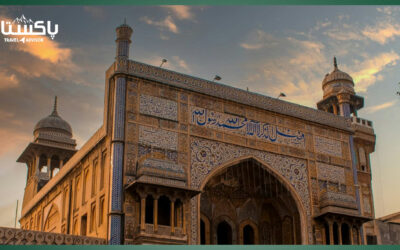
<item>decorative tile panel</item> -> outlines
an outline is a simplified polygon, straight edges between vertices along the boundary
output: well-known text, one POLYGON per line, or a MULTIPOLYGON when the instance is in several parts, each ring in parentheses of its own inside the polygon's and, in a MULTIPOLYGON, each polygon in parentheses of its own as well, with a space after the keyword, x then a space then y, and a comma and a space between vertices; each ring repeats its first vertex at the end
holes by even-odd
POLYGON ((147 158, 141 165, 140 163, 140 167, 154 168, 158 169, 171 171, 175 172, 184 173, 184 170, 182 165, 176 164, 175 163, 163 160, 147 158))
MULTIPOLYGON (((191 139, 191 169, 190 178, 192 187, 197 189, 202 186, 204 181, 212 172, 215 169, 234 159, 238 159, 246 156, 250 157, 253 156, 260 160, 266 165, 271 167, 286 179, 286 180, 296 191, 299 196, 307 217, 306 221, 308 230, 311 232, 311 210, 307 168, 306 161, 302 159, 280 155, 225 143, 193 137, 191 139)), ((194 208, 196 201, 192 199, 192 210, 196 210, 196 215, 192 214, 192 223, 197 221, 197 208, 194 208)), ((198 238, 193 229, 198 225, 192 225, 192 240, 198 238)), ((309 242, 312 243, 312 234, 310 233, 309 242)))
POLYGON ((371 212, 371 206, 370 204, 368 196, 367 198, 366 196, 363 200, 364 211, 365 213, 370 214, 371 212))
POLYGON ((328 192, 325 192, 321 195, 320 200, 322 202, 329 201, 338 202, 347 203, 354 208, 356 208, 356 203, 355 198, 351 195, 340 193, 332 192, 326 191, 328 192))
POLYGON ((193 244, 198 244, 198 227, 199 229, 198 223, 198 219, 197 221, 198 215, 198 197, 196 196, 190 199, 191 215, 191 226, 190 230, 191 240, 190 244, 195 245, 193 244))
POLYGON ((157 117, 171 120, 176 121, 178 120, 178 113, 177 102, 166 99, 161 98, 148 95, 141 94, 140 97, 140 113, 157 117))
POLYGON ((341 142, 336 140, 330 139, 323 137, 318 136, 314 136, 314 142, 315 151, 320 153, 327 154, 338 157, 342 157, 342 151, 341 142))
POLYGON ((303 132, 281 127, 274 125, 253 120, 249 120, 246 118, 223 113, 217 112, 202 108, 191 106, 190 111, 191 118, 189 123, 208 128, 220 130, 231 133, 238 134, 257 139, 260 139, 269 142, 283 144, 301 148, 305 148, 305 136, 303 132))
POLYGON ((344 183, 345 181, 345 171, 343 167, 340 167, 323 163, 317 162, 318 174, 318 179, 323 180, 325 180, 337 183, 344 183))
POLYGON ((172 150, 176 151, 177 149, 178 136, 176 132, 169 131, 161 129, 145 126, 139 126, 139 143, 145 145, 159 148, 163 148, 172 150))

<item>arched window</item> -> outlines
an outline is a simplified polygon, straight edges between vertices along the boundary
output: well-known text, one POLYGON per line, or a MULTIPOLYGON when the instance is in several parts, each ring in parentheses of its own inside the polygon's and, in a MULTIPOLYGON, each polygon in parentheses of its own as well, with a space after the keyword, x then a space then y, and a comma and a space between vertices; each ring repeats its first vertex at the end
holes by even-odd
POLYGON ((243 229, 243 243, 244 245, 255 244, 255 233, 253 227, 249 225, 246 225, 243 229))
POLYGON ((45 154, 41 154, 43 155, 40 155, 39 160, 39 168, 40 172, 45 173, 47 173, 48 169, 47 164, 47 156, 45 154))
POLYGON ((200 243, 201 245, 205 245, 206 243, 206 229, 205 223, 202 218, 200 221, 200 243))
POLYGON ((82 204, 84 204, 85 203, 87 198, 88 198, 90 194, 89 193, 89 187, 90 189, 89 183, 90 179, 89 178, 89 170, 87 167, 84 171, 83 185, 82 194, 82 204))
POLYGON ((87 214, 86 214, 82 216, 81 219, 81 231, 80 235, 85 236, 87 235, 87 214))
POLYGON ((96 208, 95 204, 92 204, 91 208, 90 221, 90 232, 94 232, 96 227, 96 208))
POLYGON ((326 245, 330 245, 330 236, 329 227, 328 223, 326 223, 324 224, 325 238, 325 243, 326 245))
POLYGON ((59 158, 56 154, 55 156, 52 156, 51 159, 50 165, 51 177, 53 177, 57 174, 59 170, 60 162, 59 158))
POLYGON ((80 176, 77 176, 75 181, 74 198, 74 209, 77 209, 79 206, 79 199, 78 197, 80 196, 81 188, 80 176))
POLYGON ((349 245, 351 244, 350 235, 350 229, 348 225, 349 224, 343 223, 341 226, 341 232, 342 244, 345 245, 349 245))
POLYGON ((365 151, 363 147, 360 147, 359 150, 359 158, 361 171, 367 171, 367 166, 366 168, 367 164, 366 155, 365 151))
POLYGON ((174 226, 177 227, 182 227, 183 219, 183 204, 180 199, 177 199, 174 204, 174 210, 175 208, 174 215, 174 226))
POLYGON ((232 229, 230 225, 225 221, 223 221, 219 223, 217 227, 217 244, 232 244, 232 229))
POLYGON ((171 202, 169 198, 165 196, 161 196, 158 201, 158 224, 161 225, 170 226, 171 224, 170 220, 171 212, 171 202))
POLYGON ((152 196, 150 195, 149 194, 146 198, 145 217, 145 223, 152 224, 154 223, 153 213, 154 213, 153 207, 154 203, 154 200, 152 196))
POLYGON ((334 245, 338 245, 339 243, 339 237, 338 228, 338 224, 335 222, 334 221, 333 228, 333 233, 334 245))

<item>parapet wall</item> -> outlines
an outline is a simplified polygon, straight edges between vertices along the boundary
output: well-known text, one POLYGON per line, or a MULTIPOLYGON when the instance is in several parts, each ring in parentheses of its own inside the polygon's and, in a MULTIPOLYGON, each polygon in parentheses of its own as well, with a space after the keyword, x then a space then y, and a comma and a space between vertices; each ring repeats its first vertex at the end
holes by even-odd
POLYGON ((0 227, 0 244, 3 245, 104 245, 107 243, 105 239, 81 236, 44 232, 19 229, 12 228, 0 227))

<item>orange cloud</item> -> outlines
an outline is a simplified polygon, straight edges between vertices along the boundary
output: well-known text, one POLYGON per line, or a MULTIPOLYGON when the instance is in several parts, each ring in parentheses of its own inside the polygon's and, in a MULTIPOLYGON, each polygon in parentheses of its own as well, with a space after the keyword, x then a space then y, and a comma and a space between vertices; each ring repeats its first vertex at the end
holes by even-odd
POLYGON ((377 56, 364 61, 360 63, 358 67, 359 69, 358 71, 351 73, 352 76, 355 83, 355 88, 356 92, 365 92, 369 86, 375 84, 377 80, 382 80, 382 76, 379 75, 380 72, 385 69, 385 67, 396 64, 400 57, 396 52, 393 51, 388 53, 383 53, 377 56))
POLYGON ((387 102, 377 105, 366 108, 366 112, 369 113, 373 113, 377 111, 389 108, 395 105, 397 101, 395 100, 393 101, 387 102))
POLYGON ((9 74, 5 71, 0 71, 0 90, 3 89, 5 89, 17 87, 19 86, 19 80, 15 74, 9 74))
POLYGON ((20 149, 24 147, 24 145, 26 145, 32 140, 32 136, 29 135, 25 133, 21 133, 13 130, 11 129, 0 128, 0 141, 2 142, 0 145, 0 156, 4 155, 11 152, 17 152, 19 148, 20 149))
POLYGON ((23 43, 18 43, 15 49, 21 51, 26 52, 42 60, 45 60, 54 63, 65 63, 69 64, 71 59, 72 53, 71 49, 67 48, 60 48, 60 44, 46 37, 41 36, 35 38, 43 38, 43 42, 33 43, 35 42, 23 43))
POLYGON ((372 40, 377 42, 382 45, 386 43, 387 41, 392 40, 397 36, 400 36, 400 25, 396 24, 391 24, 387 22, 382 22, 375 26, 376 27, 369 26, 365 28, 362 32, 362 34, 372 40))

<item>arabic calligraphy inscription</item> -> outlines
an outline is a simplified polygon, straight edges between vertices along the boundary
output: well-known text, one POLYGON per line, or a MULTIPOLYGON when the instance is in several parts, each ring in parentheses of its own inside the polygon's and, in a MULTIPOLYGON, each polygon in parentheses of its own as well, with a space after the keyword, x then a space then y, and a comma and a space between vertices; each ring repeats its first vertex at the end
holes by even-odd
POLYGON ((296 130, 281 127, 267 123, 264 123, 246 118, 223 113, 217 112, 202 108, 191 106, 191 116, 190 120, 191 124, 219 130, 223 130, 227 132, 238 134, 263 140, 274 143, 284 144, 300 148, 305 148, 305 136, 303 132, 296 130))

